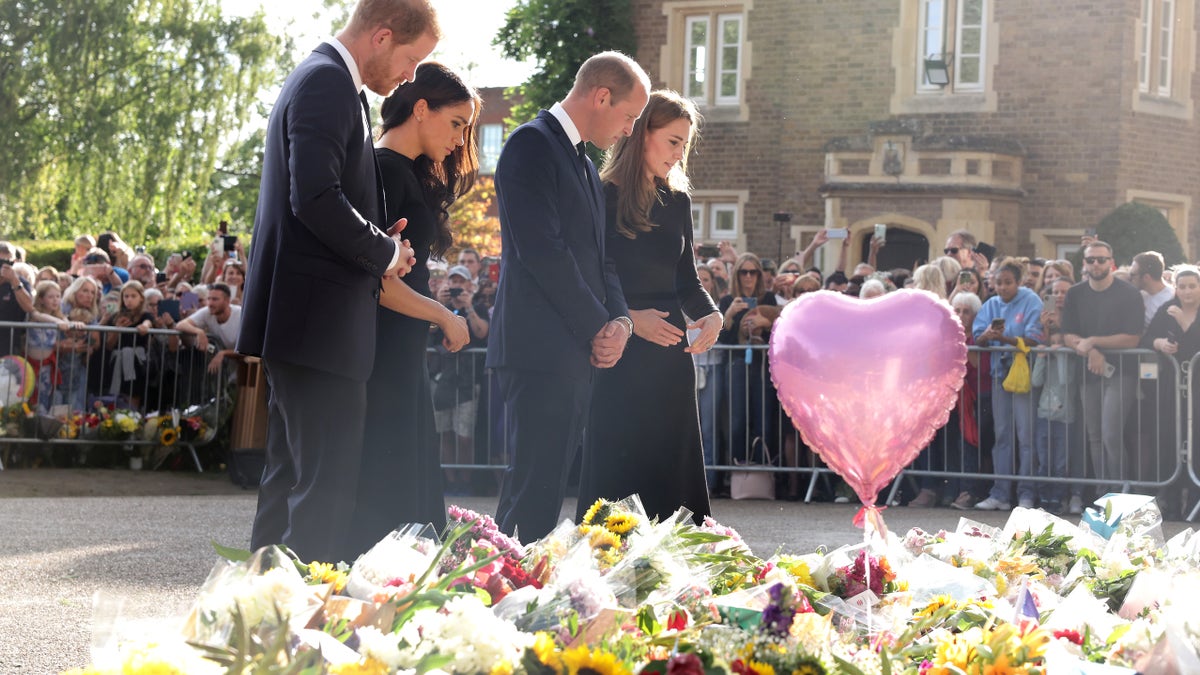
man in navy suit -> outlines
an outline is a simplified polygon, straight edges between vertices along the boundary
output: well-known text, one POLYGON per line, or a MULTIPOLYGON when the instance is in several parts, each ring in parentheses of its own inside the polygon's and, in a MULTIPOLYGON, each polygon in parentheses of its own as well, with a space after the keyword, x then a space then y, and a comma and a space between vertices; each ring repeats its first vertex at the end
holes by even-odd
POLYGON ((620 357, 633 328, 612 260, 606 257, 604 197, 595 167, 583 152, 585 141, 607 150, 622 135, 629 136, 648 99, 649 79, 637 63, 620 53, 608 52, 593 56, 582 65, 567 98, 514 131, 504 146, 495 174, 503 251, 500 279, 489 337, 487 366, 496 370, 504 402, 505 450, 510 463, 504 475, 497 514, 499 528, 528 542, 548 534, 557 523, 565 494, 566 478, 580 444, 590 402, 594 368, 610 368, 620 357))
POLYGON ((316 48, 287 78, 269 120, 238 352, 262 356, 271 388, 266 463, 251 540, 252 548, 283 542, 305 560, 339 561, 352 555, 345 537, 355 503, 362 441, 367 379, 373 367, 376 309, 381 276, 406 274, 414 252, 399 234, 403 219, 385 233, 382 189, 378 178, 364 86, 383 97, 414 76, 416 66, 432 52, 440 33, 430 0, 360 0, 345 30, 316 48))

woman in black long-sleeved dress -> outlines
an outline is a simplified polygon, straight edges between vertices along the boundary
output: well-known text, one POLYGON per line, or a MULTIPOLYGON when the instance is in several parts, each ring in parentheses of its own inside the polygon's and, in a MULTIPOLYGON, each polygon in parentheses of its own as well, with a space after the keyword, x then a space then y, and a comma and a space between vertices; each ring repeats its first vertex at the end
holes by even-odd
POLYGON ((360 482, 352 527, 354 544, 363 552, 401 523, 431 523, 440 530, 446 523, 439 445, 436 437, 426 351, 431 322, 438 325, 446 336, 443 347, 456 352, 470 340, 465 321, 430 297, 428 261, 431 254, 438 258, 453 244, 446 208, 470 189, 478 172, 474 127, 481 102, 476 92, 440 63, 423 63, 412 82, 400 86, 382 105, 382 133, 375 149, 385 190, 387 224, 406 218, 405 233, 416 255, 411 272, 401 279, 383 280, 378 312, 375 366, 367 386, 367 408, 360 482))
POLYGON ((631 136, 615 143, 600 174, 605 184, 608 253, 615 262, 635 331, 616 366, 597 372, 582 468, 578 514, 580 518, 597 498, 616 500, 638 493, 649 516, 666 518, 683 505, 699 520, 709 513, 695 386, 695 373, 691 354, 706 351, 715 342, 721 326, 720 314, 698 280, 692 248, 692 217, 685 161, 700 118, 691 102, 671 92, 652 92, 645 110, 635 124, 631 136), (698 328, 701 332, 690 347, 685 340, 685 329, 698 328))

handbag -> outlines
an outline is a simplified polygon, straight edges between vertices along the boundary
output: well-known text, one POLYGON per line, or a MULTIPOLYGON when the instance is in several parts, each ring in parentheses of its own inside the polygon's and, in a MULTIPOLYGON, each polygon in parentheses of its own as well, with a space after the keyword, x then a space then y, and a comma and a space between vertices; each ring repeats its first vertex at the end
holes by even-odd
MULTIPOLYGON (((735 500, 757 499, 766 500, 775 500, 775 476, 773 472, 762 470, 754 471, 733 471, 730 475, 730 497, 735 500)), ((763 464, 758 464, 750 461, 740 462, 735 460, 735 464, 743 466, 772 466, 772 461, 766 443, 761 437, 756 437, 751 445, 752 451, 756 444, 761 444, 763 449, 763 464)))
POLYGON ((1008 392, 1016 394, 1030 393, 1031 389, 1031 372, 1027 357, 1030 348, 1026 346, 1022 338, 1017 338, 1017 345, 1009 371, 1002 384, 1003 389, 1008 392))

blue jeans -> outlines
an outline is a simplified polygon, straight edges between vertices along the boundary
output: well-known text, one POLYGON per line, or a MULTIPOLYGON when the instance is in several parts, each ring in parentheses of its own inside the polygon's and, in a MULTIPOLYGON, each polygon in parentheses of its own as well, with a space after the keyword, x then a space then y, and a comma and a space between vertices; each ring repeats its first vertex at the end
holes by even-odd
MULTIPOLYGON (((995 429, 995 441, 992 451, 994 472, 997 476, 1006 475, 1029 476, 1033 474, 1034 444, 1034 412, 1032 394, 1014 394, 1004 390, 1001 377, 994 377, 993 382, 992 406, 995 429)), ((1004 502, 1011 502, 1012 481, 996 479, 990 491, 990 496, 1004 502)), ((1019 499, 1033 500, 1036 496, 1036 487, 1031 481, 1019 481, 1016 486, 1019 499)))
MULTIPOLYGON (((1067 477, 1069 445, 1069 425, 1064 422, 1052 421, 1039 417, 1036 422, 1037 464, 1037 475, 1062 478, 1067 477)), ((1061 503, 1066 497, 1067 485, 1063 483, 1051 482, 1038 483, 1038 494, 1042 502, 1054 502, 1061 503)))
MULTIPOLYGON (((701 437, 705 466, 711 466, 717 463, 717 452, 720 446, 719 431, 719 422, 726 378, 725 363, 711 365, 698 366, 703 375, 705 387, 697 389, 698 410, 701 429, 701 437)), ((706 471, 707 480, 711 490, 718 485, 716 471, 706 471)))

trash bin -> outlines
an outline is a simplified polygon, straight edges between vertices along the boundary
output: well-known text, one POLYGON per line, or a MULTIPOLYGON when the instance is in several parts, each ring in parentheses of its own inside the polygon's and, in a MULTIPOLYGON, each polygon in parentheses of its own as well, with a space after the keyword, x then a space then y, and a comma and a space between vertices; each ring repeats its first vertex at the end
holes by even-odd
POLYGON ((238 395, 231 426, 231 449, 228 468, 232 482, 246 488, 257 487, 260 483, 265 463, 265 451, 268 421, 268 403, 269 389, 265 372, 258 357, 243 357, 238 361, 237 372, 238 395))

